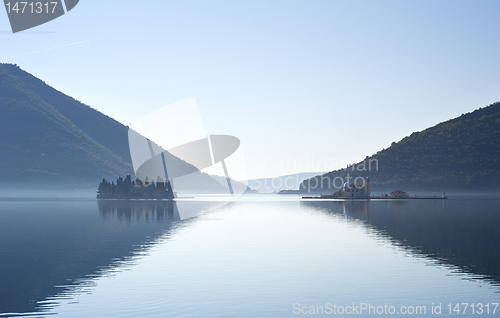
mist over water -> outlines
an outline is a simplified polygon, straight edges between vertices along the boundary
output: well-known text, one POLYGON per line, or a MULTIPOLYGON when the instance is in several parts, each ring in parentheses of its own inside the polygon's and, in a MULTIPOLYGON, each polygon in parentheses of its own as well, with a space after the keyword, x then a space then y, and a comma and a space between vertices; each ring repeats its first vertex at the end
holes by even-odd
POLYGON ((41 187, 36 189, 20 187, 0 187, 0 200, 25 199, 23 200, 40 199, 54 200, 63 199, 95 199, 96 195, 96 187, 86 187, 82 188, 75 185, 64 187, 63 189, 48 187, 41 187))

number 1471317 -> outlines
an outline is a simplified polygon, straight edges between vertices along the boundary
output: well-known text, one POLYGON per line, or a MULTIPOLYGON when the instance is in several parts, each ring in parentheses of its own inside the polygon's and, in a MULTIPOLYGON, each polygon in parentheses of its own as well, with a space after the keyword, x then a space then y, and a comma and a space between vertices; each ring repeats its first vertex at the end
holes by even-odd
POLYGON ((451 304, 451 303, 447 305, 449 310, 449 314, 479 314, 477 315, 486 314, 495 314, 496 310, 498 306, 498 303, 488 303, 484 304, 480 303, 461 303, 451 304))
POLYGON ((13 13, 19 14, 28 13, 54 13, 57 6, 58 2, 44 2, 26 1, 24 2, 9 2, 5 3, 8 14, 13 13))

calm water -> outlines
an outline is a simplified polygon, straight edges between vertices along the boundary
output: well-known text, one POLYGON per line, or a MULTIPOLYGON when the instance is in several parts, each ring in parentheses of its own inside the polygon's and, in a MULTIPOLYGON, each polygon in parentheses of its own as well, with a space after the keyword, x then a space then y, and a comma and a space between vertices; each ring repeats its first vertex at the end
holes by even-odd
MULTIPOLYGON (((387 305, 386 311, 415 310, 416 306, 425 306, 426 316, 434 316, 432 307, 441 304, 441 316, 449 316, 448 304, 469 303, 468 308, 460 307, 460 314, 453 312, 451 316, 478 317, 478 303, 482 304, 484 316, 500 316, 500 307, 493 315, 494 303, 500 303, 500 199, 469 199, 386 201, 303 201, 293 197, 262 196, 224 203, 222 199, 188 200, 177 202, 68 200, 64 201, 24 201, 8 200, 0 201, 0 317, 57 315, 63 317, 293 317, 306 313, 328 313, 334 308, 345 312, 364 305, 373 307, 371 315, 366 308, 359 316, 374 316, 377 307, 387 305), (472 315, 472 302, 476 313, 472 315)), ((375 316, 387 316, 384 312, 375 316)))

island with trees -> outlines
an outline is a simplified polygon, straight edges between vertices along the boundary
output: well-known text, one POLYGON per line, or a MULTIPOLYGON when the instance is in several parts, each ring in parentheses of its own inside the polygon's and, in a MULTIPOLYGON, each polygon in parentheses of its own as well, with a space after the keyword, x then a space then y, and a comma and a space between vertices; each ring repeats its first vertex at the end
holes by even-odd
POLYGON ((153 181, 149 181, 148 177, 145 178, 144 182, 138 179, 132 181, 131 175, 127 175, 124 180, 121 176, 116 180, 116 184, 114 181, 110 182, 103 178, 97 190, 97 198, 100 199, 173 199, 175 196, 169 181, 165 182, 162 178, 158 177, 156 183, 153 181))

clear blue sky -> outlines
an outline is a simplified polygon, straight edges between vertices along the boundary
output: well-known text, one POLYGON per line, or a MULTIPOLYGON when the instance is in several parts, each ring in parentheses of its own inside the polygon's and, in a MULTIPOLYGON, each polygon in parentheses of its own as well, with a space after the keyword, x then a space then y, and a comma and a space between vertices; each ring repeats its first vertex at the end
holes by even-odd
POLYGON ((81 0, 77 7, 59 19, 22 33, 12 35, 5 11, 0 10, 0 61, 14 63, 58 89, 126 124, 133 122, 140 116, 168 104, 192 97, 197 99, 207 134, 233 134, 241 139, 250 177, 274 176, 303 171, 332 170, 360 160, 414 132, 500 100, 500 1, 289 1, 99 1, 81 0), (87 40, 91 42, 10 58, 4 58, 87 40))

